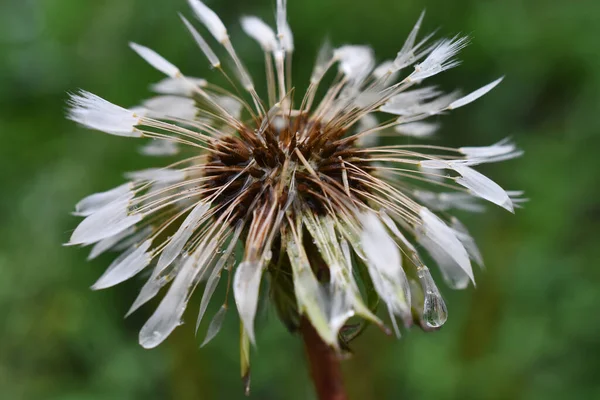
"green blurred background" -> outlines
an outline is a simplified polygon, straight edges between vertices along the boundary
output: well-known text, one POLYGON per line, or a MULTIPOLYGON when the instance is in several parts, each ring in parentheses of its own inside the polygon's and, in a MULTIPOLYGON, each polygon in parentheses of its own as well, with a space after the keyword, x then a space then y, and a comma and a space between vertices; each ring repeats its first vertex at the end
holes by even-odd
MULTIPOLYGON (((394 56, 423 8, 427 9, 425 32, 441 27, 440 34, 468 33, 474 43, 462 52, 463 66, 433 79, 447 90, 458 86, 469 92, 504 74, 507 79, 483 100, 441 118, 445 124, 436 142, 451 145, 487 145, 510 135, 526 151, 523 158, 481 169, 508 189, 524 189, 532 201, 514 216, 489 205, 487 214, 463 216, 486 258, 486 272, 477 274, 478 287, 456 293, 441 286, 451 317, 441 331, 427 334, 415 328, 397 342, 372 328, 354 343, 355 357, 343 364, 348 389, 353 399, 600 399, 600 268, 600 39, 600 3, 596 0, 456 0, 290 0, 289 18, 296 37, 295 84, 303 91, 319 44, 327 34, 335 44, 356 43, 373 45, 380 60, 394 56)), ((147 84, 163 78, 126 47, 130 39, 154 48, 189 74, 210 79, 215 76, 178 19, 177 10, 191 15, 184 0, 1 0, 0 7, 0 399, 243 399, 239 376, 237 320, 231 312, 220 335, 208 347, 198 350, 192 323, 184 324, 159 348, 148 352, 137 345, 137 332, 153 309, 151 305, 124 321, 123 316, 142 285, 139 279, 106 291, 92 292, 88 288, 110 262, 110 255, 87 264, 85 250, 61 247, 78 221, 68 214, 79 198, 120 184, 122 172, 151 166, 160 161, 144 159, 136 153, 138 142, 84 130, 64 118, 66 93, 81 87, 127 107, 148 96, 147 84)), ((271 309, 259 318, 258 349, 253 352, 253 399, 314 399, 299 340, 286 332, 271 309)), ((261 76, 262 57, 256 45, 241 34, 237 18, 243 14, 255 14, 272 21, 275 0, 207 0, 230 28, 232 39, 256 76, 261 76)), ((192 301, 187 321, 194 321, 198 299, 192 301)))

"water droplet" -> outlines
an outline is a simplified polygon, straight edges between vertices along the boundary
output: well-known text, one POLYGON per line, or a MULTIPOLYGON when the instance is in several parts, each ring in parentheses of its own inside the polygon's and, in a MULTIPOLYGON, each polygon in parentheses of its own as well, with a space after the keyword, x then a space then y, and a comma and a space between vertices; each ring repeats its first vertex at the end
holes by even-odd
POLYGON ((155 330, 150 333, 151 334, 145 335, 143 334, 143 330, 140 334, 140 344, 145 348, 153 348, 157 346, 162 340, 163 336, 160 331, 156 330, 155 330))
POLYGON ((267 263, 272 259, 272 251, 270 250, 268 250, 265 254, 264 258, 267 263))
POLYGON ((427 267, 424 266, 418 270, 418 274, 424 294, 424 300, 422 317, 423 321, 428 327, 437 328, 441 326, 446 322, 448 314, 445 303, 427 267))

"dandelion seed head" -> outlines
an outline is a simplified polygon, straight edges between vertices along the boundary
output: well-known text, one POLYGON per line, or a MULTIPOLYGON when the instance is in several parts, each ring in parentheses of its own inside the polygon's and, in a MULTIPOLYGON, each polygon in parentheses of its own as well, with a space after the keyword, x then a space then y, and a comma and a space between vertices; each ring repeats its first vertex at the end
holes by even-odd
POLYGON ((278 0, 275 28, 255 17, 242 17, 242 27, 264 53, 268 97, 261 97, 217 14, 201 1, 189 0, 192 10, 221 51, 219 56, 193 24, 182 16, 182 20, 211 65, 226 76, 231 86, 217 86, 208 78, 189 77, 155 51, 137 44, 130 45, 144 60, 167 77, 150 87, 157 95, 128 110, 85 91, 71 97, 69 118, 91 129, 148 140, 139 152, 154 157, 177 157, 170 165, 126 173, 127 183, 111 190, 89 196, 77 204, 75 214, 84 217, 68 244, 93 245, 89 259, 111 250, 122 252, 92 287, 102 290, 149 270, 149 276, 128 315, 168 288, 156 311, 140 331, 140 344, 147 348, 158 346, 180 323, 193 291, 204 281, 197 330, 220 280, 227 280, 227 296, 208 327, 204 345, 218 335, 232 298, 242 321, 242 357, 244 368, 248 367, 249 342, 254 344, 258 298, 269 296, 285 325, 297 330, 301 318, 307 318, 327 345, 340 350, 354 337, 346 329, 351 319, 367 320, 387 331, 390 323, 399 337, 398 317, 405 327, 417 324, 426 330, 437 329, 447 320, 447 308, 426 263, 432 259, 451 288, 463 289, 476 280, 471 261, 483 265, 482 257, 466 227, 448 213, 453 210, 483 212, 482 199, 513 212, 524 200, 521 192, 507 190, 474 169, 478 164, 508 160, 523 154, 507 139, 490 146, 450 148, 431 144, 412 144, 414 138, 427 139, 440 130, 440 122, 426 119, 465 106, 483 96, 500 83, 501 78, 463 97, 456 92, 447 93, 421 82, 459 64, 457 54, 469 41, 461 36, 433 41, 432 35, 418 39, 423 13, 395 59, 377 64, 372 48, 362 45, 345 45, 334 48, 326 42, 320 50, 306 91, 299 99, 291 79, 293 35, 286 17, 287 1, 278 0), (411 144, 377 146, 378 138, 412 136, 411 144), (388 312, 389 320, 380 317, 370 298, 377 297, 388 312), (322 96, 317 96, 328 72, 332 77, 322 96), (232 72, 220 66, 225 57, 231 61, 232 72), (271 292, 263 293, 263 280, 270 280, 271 292))

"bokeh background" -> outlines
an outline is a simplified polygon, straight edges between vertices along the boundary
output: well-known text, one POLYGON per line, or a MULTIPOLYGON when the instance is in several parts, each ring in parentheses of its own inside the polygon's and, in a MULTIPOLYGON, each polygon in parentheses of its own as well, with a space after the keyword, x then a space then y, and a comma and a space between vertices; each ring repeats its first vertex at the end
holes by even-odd
MULTIPOLYGON (((319 44, 327 34, 336 45, 351 43, 372 44, 381 60, 395 56, 422 9, 427 8, 424 32, 440 27, 440 34, 471 33, 472 45, 462 52, 463 66, 434 78, 444 89, 473 90, 504 74, 505 82, 483 99, 440 119, 445 124, 435 142, 450 145, 488 145, 509 135, 526 151, 522 159, 482 167, 483 171, 508 189, 525 189, 531 202, 513 216, 490 205, 486 214, 463 216, 486 258, 486 272, 477 274, 478 287, 458 292, 441 287, 451 314, 443 329, 432 334, 413 329, 398 341, 371 328, 354 343, 355 357, 344 363, 346 382, 352 399, 600 399, 600 95, 600 3, 596 0, 561 1, 557 0, 290 0, 289 17, 296 38, 295 85, 303 91, 319 44)), ((189 74, 211 79, 215 76, 178 19, 176 11, 190 14, 184 0, 1 0, 0 13, 0 399, 243 399, 238 360, 238 326, 232 311, 221 333, 208 347, 199 350, 191 322, 182 326, 159 348, 148 352, 137 345, 137 332, 154 307, 146 307, 128 319, 122 318, 141 286, 139 278, 107 291, 93 292, 88 289, 110 261, 110 255, 86 264, 86 251, 62 247, 78 220, 68 214, 80 197, 121 184, 123 172, 155 164, 136 153, 138 142, 84 130, 64 118, 66 93, 82 87, 121 105, 133 105, 148 95, 147 84, 163 78, 126 47, 130 39, 154 48, 189 74)), ((252 353, 253 369, 252 399, 314 399, 299 339, 287 333, 270 309, 260 316, 257 349, 252 353)), ((207 0, 230 28, 234 42, 251 70, 261 77, 262 57, 256 45, 242 34, 236 19, 243 14, 255 14, 273 22, 274 0, 207 0)), ((198 301, 192 300, 187 320, 194 321, 198 301)))

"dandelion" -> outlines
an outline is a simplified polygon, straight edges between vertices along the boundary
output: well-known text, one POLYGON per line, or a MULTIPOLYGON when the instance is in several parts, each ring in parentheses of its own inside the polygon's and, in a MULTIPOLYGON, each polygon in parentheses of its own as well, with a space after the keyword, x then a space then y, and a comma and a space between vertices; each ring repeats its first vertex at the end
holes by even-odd
POLYGON ((268 297, 289 330, 304 332, 306 344, 315 343, 340 355, 368 323, 401 336, 400 325, 436 329, 445 323, 448 310, 421 254, 429 254, 449 286, 460 290, 475 282, 472 262, 482 265, 481 254, 465 227, 448 212, 453 209, 482 212, 482 198, 511 212, 522 202, 521 192, 507 191, 473 168, 480 164, 511 159, 522 154, 509 139, 489 146, 452 148, 423 144, 377 145, 378 135, 429 138, 441 127, 427 119, 467 105, 493 89, 502 77, 465 96, 423 85, 423 81, 458 64, 457 53, 469 43, 466 37, 436 40, 430 35, 418 41, 422 15, 395 59, 376 64, 372 49, 363 45, 346 45, 334 49, 328 42, 321 48, 306 91, 298 103, 291 80, 293 37, 286 16, 286 0, 277 0, 275 30, 258 18, 244 15, 240 25, 264 53, 267 97, 261 97, 219 17, 199 0, 188 0, 196 18, 217 43, 210 43, 186 17, 180 17, 212 67, 230 81, 231 87, 220 87, 207 80, 188 76, 153 50, 132 42, 131 48, 166 78, 150 86, 158 95, 131 109, 123 108, 84 90, 71 96, 69 118, 89 128, 111 134, 147 140, 139 152, 152 157, 179 157, 172 165, 127 173, 128 182, 112 190, 88 196, 77 204, 75 214, 85 218, 73 232, 69 245, 93 245, 89 259, 111 250, 122 252, 91 288, 103 290, 147 271, 146 280, 128 315, 165 290, 163 299, 141 330, 138 341, 145 348, 157 347, 179 325, 192 293, 201 283, 204 287, 196 327, 198 331, 220 279, 226 281, 227 295, 208 327, 203 346, 218 334, 229 307, 229 297, 233 297, 240 318, 242 375, 249 385, 250 345, 255 343, 255 321, 260 297, 268 297), (379 303, 388 312, 385 320, 376 312, 379 303), (234 70, 228 73, 221 65, 230 64, 234 70), (322 97, 316 96, 322 86, 327 86, 322 97), (222 47, 223 55, 212 49, 222 47))

